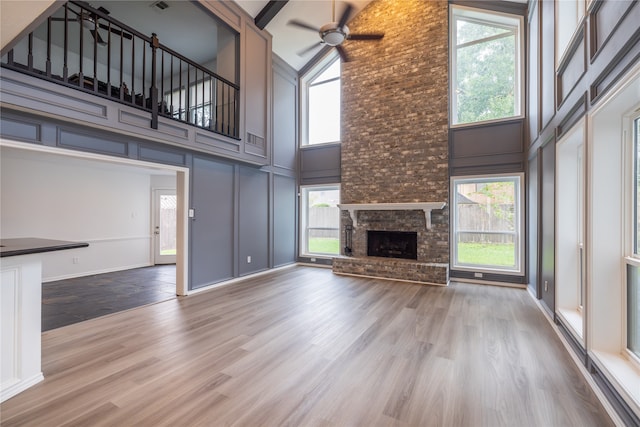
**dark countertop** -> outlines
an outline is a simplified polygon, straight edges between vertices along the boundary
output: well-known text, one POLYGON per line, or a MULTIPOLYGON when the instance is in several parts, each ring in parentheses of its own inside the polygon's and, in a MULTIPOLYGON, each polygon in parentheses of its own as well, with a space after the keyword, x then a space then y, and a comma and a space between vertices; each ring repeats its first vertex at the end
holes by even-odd
POLYGON ((63 250, 88 247, 88 243, 64 241, 38 238, 13 238, 9 239, 0 239, 0 257, 6 257, 24 255, 63 250))

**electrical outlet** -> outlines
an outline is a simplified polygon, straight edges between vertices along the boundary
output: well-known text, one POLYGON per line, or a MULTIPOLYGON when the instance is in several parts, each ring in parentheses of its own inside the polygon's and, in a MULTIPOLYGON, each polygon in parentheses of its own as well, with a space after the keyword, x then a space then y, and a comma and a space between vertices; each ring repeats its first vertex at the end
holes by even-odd
POLYGON ((311 263, 312 262, 316 262, 316 258, 310 258, 311 263))
POLYGON ((77 257, 73 257, 72 259, 72 263, 75 264, 79 264, 79 258, 77 257))
POLYGON ((251 263, 252 261, 252 260, 251 256, 247 256, 247 263, 251 263))
POLYGON ((475 278, 483 278, 483 273, 477 272, 475 272, 474 275, 475 278))
POLYGON ((548 281, 545 281, 544 284, 544 291, 547 292, 548 290, 548 281))

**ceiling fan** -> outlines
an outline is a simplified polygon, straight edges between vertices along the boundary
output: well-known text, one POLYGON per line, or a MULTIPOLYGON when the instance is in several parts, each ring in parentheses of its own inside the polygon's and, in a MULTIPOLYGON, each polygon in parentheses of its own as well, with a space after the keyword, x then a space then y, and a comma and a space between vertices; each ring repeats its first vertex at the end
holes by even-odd
MULTIPOLYGON (((67 22, 81 22, 83 27, 89 30, 89 31, 98 44, 104 46, 108 43, 103 39, 97 29, 104 29, 112 33, 130 40, 132 39, 132 35, 116 28, 113 28, 109 25, 98 22, 100 17, 95 13, 83 8, 78 12, 67 6, 68 10, 77 16, 77 18, 68 18, 67 22)), ((101 6, 97 10, 105 15, 109 15, 111 13, 105 8, 101 6)), ((53 17, 51 21, 65 21, 65 17, 53 17)))
MULTIPOLYGON (((332 0, 332 21, 319 28, 299 20, 295 19, 289 21, 288 24, 297 27, 317 32, 321 38, 320 45, 325 44, 329 46, 335 47, 343 62, 348 62, 349 58, 342 44, 345 40, 378 40, 383 38, 384 33, 352 34, 346 24, 349 20, 353 7, 351 4, 347 3, 342 15, 337 22, 335 18, 335 0, 332 0)), ((319 45, 315 44, 297 54, 301 56, 316 48, 319 45)))

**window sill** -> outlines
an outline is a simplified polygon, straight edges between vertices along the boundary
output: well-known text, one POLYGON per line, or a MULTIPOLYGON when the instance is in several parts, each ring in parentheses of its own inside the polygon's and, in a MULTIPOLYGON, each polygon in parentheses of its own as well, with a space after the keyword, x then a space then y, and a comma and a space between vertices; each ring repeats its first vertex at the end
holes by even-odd
POLYGON ((525 115, 518 115, 520 116, 515 116, 498 119, 488 120, 475 122, 463 123, 450 124, 449 127, 451 129, 456 129, 474 127, 479 127, 499 124, 511 122, 521 121, 525 119, 525 115))
POLYGON ((623 355, 602 351, 592 351, 590 354, 591 359, 599 368, 636 414, 640 415, 640 372, 633 363, 622 356, 623 355))
POLYGON ((336 142, 317 143, 315 144, 301 144, 299 148, 302 150, 317 148, 321 147, 334 146, 339 146, 342 144, 340 140, 336 142))
POLYGON ((561 318, 563 322, 567 327, 567 329, 574 337, 584 348, 583 333, 583 320, 582 313, 577 309, 562 308, 558 308, 557 313, 561 318))

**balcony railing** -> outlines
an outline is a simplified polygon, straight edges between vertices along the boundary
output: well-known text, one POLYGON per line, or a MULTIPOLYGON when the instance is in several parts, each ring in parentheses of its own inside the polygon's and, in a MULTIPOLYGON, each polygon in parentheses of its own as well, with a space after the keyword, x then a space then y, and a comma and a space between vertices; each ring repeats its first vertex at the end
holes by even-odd
POLYGON ((68 2, 2 57, 1 66, 120 102, 149 112, 151 116, 150 127, 157 128, 159 115, 238 139, 239 135, 239 86, 161 44, 156 35, 146 36, 122 23, 110 18, 104 9, 95 9, 82 2, 68 2))

